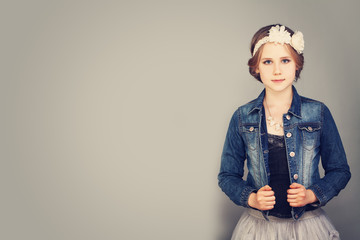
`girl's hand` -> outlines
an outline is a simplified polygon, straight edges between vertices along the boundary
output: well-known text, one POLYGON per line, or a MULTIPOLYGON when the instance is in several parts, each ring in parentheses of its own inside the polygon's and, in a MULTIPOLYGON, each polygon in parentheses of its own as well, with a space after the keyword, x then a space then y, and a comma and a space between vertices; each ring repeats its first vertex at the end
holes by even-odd
POLYGON ((251 193, 249 197, 248 204, 250 206, 257 209, 262 210, 269 210, 273 208, 275 204, 275 198, 274 193, 271 188, 270 186, 266 185, 258 190, 257 193, 251 193))
POLYGON ((288 195, 287 196, 287 200, 292 207, 301 207, 306 205, 317 201, 317 199, 315 195, 312 190, 307 190, 303 185, 296 183, 294 183, 290 185, 290 189, 287 190, 288 195))

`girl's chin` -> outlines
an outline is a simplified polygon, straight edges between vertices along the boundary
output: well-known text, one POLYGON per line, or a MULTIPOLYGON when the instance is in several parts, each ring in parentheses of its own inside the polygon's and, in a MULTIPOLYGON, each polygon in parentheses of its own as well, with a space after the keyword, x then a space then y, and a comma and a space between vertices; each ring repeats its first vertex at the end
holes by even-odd
POLYGON ((280 86, 280 84, 278 85, 273 84, 269 86, 269 85, 266 86, 265 84, 265 88, 271 91, 275 92, 279 92, 288 91, 290 89, 292 89, 292 84, 286 85, 281 84, 280 86))

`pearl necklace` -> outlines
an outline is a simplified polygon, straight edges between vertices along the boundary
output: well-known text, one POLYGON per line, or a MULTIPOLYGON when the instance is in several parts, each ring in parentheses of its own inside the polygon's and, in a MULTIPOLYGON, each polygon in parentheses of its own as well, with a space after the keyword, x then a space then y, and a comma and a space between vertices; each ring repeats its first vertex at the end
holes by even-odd
POLYGON ((276 126, 275 127, 275 131, 280 131, 281 129, 282 127, 283 129, 283 123, 276 122, 272 116, 271 117, 271 113, 268 107, 265 98, 264 100, 265 106, 268 111, 270 116, 269 116, 266 118, 269 123, 270 127, 276 126))

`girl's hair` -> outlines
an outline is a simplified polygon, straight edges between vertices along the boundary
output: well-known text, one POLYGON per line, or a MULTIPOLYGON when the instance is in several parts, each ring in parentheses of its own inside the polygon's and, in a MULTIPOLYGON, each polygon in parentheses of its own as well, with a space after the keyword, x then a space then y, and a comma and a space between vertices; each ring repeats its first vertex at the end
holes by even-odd
MULTIPOLYGON (((259 81, 262 82, 261 78, 259 73, 256 73, 256 69, 257 69, 260 62, 260 59, 264 45, 262 45, 257 51, 254 56, 251 57, 248 61, 249 70, 250 74, 254 77, 259 81)), ((300 54, 291 46, 289 44, 285 44, 285 45, 289 50, 291 54, 294 59, 296 66, 297 69, 295 75, 295 81, 297 81, 303 68, 304 62, 304 57, 302 53, 300 54)), ((274 25, 269 25, 262 28, 257 31, 254 35, 251 41, 250 51, 251 53, 252 54, 256 44, 258 41, 267 36, 269 36, 269 30, 273 27, 277 25, 282 25, 280 24, 272 24, 274 25)), ((294 31, 289 28, 285 26, 285 29, 289 32, 291 36, 294 34, 294 31)))

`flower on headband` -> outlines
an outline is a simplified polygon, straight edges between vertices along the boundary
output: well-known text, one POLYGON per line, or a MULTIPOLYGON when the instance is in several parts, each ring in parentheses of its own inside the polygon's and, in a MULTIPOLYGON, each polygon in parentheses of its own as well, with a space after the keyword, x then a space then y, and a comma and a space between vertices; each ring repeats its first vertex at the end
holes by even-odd
POLYGON ((289 44, 300 54, 303 52, 304 48, 304 42, 303 35, 302 33, 298 31, 293 34, 293 36, 290 36, 290 34, 285 28, 285 26, 280 26, 278 25, 274 26, 269 30, 269 35, 259 40, 256 44, 253 51, 253 57, 255 54, 262 45, 268 42, 272 42, 276 43, 285 44, 283 43, 289 44))
POLYGON ((269 40, 267 41, 271 42, 283 44, 286 43, 290 43, 291 38, 290 34, 286 29, 285 31, 285 26, 281 26, 277 25, 276 26, 271 28, 269 31, 269 40))
POLYGON ((304 43, 303 34, 300 32, 298 31, 294 33, 291 40, 291 43, 290 43, 293 48, 300 54, 303 52, 304 48, 304 43))

